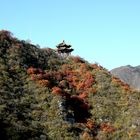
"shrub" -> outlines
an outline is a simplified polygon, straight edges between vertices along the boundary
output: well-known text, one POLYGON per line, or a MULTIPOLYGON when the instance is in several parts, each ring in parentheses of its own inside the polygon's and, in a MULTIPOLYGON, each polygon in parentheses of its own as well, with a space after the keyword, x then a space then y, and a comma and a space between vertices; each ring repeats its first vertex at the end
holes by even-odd
POLYGON ((53 87, 52 89, 52 93, 55 94, 61 95, 62 94, 62 90, 58 87, 53 87))

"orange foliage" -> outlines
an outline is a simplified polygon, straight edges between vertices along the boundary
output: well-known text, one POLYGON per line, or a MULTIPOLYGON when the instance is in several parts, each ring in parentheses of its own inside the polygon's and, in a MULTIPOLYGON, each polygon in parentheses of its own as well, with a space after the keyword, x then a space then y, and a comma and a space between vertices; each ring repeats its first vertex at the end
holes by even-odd
POLYGON ((124 88, 124 90, 131 90, 130 86, 126 83, 125 83, 118 78, 114 77, 112 78, 112 82, 114 82, 118 84, 124 88))
POLYGON ((92 120, 88 119, 86 125, 89 129, 93 129, 95 126, 95 124, 92 120))
POLYGON ((62 94, 62 90, 58 87, 53 87, 52 89, 52 93, 55 94, 61 95, 62 94))
POLYGON ((85 75, 85 88, 89 88, 93 85, 94 81, 94 79, 91 73, 89 72, 88 71, 85 75))
POLYGON ((77 90, 83 90, 85 87, 85 83, 84 82, 80 82, 80 83, 76 85, 77 90))
POLYGON ((88 97, 88 93, 84 92, 85 93, 80 94, 78 97, 82 99, 84 99, 88 97))
MULTIPOLYGON (((95 82, 94 79, 93 75, 88 70, 88 68, 86 64, 82 63, 79 63, 79 65, 80 69, 76 67, 74 66, 76 65, 70 65, 66 64, 62 65, 62 67, 61 71, 49 71, 45 73, 45 72, 40 69, 37 69, 32 67, 27 70, 28 74, 31 74, 32 80, 35 80, 39 85, 49 87, 49 88, 54 87, 51 89, 53 94, 62 96, 64 98, 68 100, 69 100, 69 104, 73 110, 75 114, 76 121, 79 122, 83 122, 85 123, 87 119, 90 115, 89 111, 90 107, 90 106, 87 101, 86 103, 86 98, 88 97, 88 93, 93 89, 92 86, 94 83, 95 82), (69 91, 75 92, 75 95, 71 95, 70 96, 69 91), (85 69, 85 71, 84 72, 81 70, 85 69)), ((87 127, 91 129, 92 127, 93 129, 93 123, 90 121, 87 122, 87 127)), ((80 61, 81 62, 81 58, 79 61, 79 58, 76 58, 77 63, 78 62, 80 61)), ((95 93, 95 88, 94 91, 95 93)))
POLYGON ((123 87, 125 90, 131 90, 129 85, 128 84, 124 84, 123 87))
POLYGON ((94 79, 92 78, 90 78, 86 80, 85 83, 85 88, 89 88, 93 85, 94 81, 94 79))
POLYGON ((101 130, 108 133, 116 131, 115 130, 115 128, 111 126, 107 123, 102 123, 100 127, 101 130))
POLYGON ((119 78, 115 77, 114 78, 113 76, 112 81, 117 83, 121 83, 121 80, 119 78))
POLYGON ((50 84, 51 83, 47 80, 39 80, 37 81, 39 85, 43 86, 47 86, 47 88, 50 84))
MULTIPOLYGON (((86 72, 88 69, 87 65, 84 63, 83 62, 80 66, 80 71, 82 72, 86 72)), ((82 74, 82 73, 81 72, 81 74, 82 74)))
POLYGON ((93 140, 90 136, 88 132, 84 132, 82 136, 83 139, 86 140, 93 140))
MULTIPOLYGON (((89 87, 90 89, 94 83, 95 82, 93 77, 91 73, 89 72, 87 72, 81 76, 81 81, 76 80, 78 81, 73 81, 75 86, 77 90, 81 92, 86 91, 88 91, 89 87)), ((79 76, 76 77, 79 78, 79 76)))
POLYGON ((103 68, 103 67, 96 64, 92 64, 91 67, 96 70, 102 70, 103 68))

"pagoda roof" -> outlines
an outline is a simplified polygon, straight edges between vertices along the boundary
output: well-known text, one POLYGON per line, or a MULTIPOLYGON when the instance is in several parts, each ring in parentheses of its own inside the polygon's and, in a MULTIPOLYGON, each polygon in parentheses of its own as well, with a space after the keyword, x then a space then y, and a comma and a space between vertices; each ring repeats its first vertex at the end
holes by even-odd
POLYGON ((72 45, 67 45, 63 39, 63 42, 57 45, 56 47, 59 48, 70 48, 71 46, 72 45))
POLYGON ((60 48, 57 50, 63 53, 68 53, 73 51, 75 49, 67 48, 62 48, 64 49, 60 48))

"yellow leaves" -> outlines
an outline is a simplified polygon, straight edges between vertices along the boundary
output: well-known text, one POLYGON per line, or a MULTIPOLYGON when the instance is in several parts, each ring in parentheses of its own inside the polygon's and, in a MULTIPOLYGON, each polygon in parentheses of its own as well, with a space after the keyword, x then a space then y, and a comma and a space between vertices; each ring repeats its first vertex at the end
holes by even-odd
POLYGON ((93 140, 93 138, 91 138, 88 132, 84 132, 82 136, 82 139, 85 140, 93 140))
POLYGON ((42 101, 46 100, 47 98, 47 94, 40 94, 37 100, 42 101))
POLYGON ((121 122, 117 121, 114 123, 114 127, 117 129, 120 129, 122 125, 121 122))
POLYGON ((140 110, 140 104, 139 102, 138 107, 140 110))
POLYGON ((128 133, 127 131, 127 134, 130 140, 131 139, 136 135, 136 132, 132 131, 129 131, 128 133))
POLYGON ((128 106, 129 102, 127 101, 119 101, 118 103, 117 101, 117 106, 128 106))

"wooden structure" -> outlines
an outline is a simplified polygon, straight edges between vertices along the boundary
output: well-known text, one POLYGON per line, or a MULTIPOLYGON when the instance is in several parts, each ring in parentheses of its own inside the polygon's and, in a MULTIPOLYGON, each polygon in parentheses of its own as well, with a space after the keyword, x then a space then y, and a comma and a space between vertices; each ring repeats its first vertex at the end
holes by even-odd
POLYGON ((74 49, 71 48, 71 45, 67 45, 63 39, 63 42, 61 43, 56 46, 57 48, 57 50, 58 54, 62 55, 64 57, 69 57, 67 56, 71 55, 71 53, 74 49))

